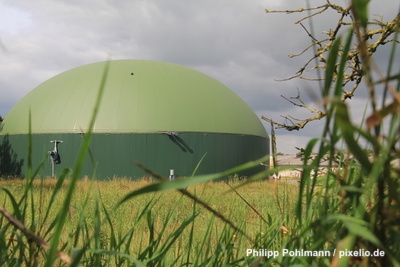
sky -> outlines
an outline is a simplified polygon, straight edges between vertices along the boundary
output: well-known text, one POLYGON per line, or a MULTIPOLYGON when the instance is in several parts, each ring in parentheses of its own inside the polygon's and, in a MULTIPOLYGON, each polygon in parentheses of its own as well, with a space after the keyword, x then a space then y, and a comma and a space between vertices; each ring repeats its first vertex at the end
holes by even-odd
MULTIPOLYGON (((282 116, 295 115, 299 118, 306 118, 308 113, 284 100, 281 95, 288 97, 296 96, 298 87, 308 104, 319 108, 320 104, 318 84, 295 79, 288 81, 276 81, 292 76, 311 56, 311 52, 300 57, 288 58, 289 54, 299 53, 310 44, 310 39, 300 25, 293 23, 305 14, 266 14, 265 9, 285 10, 306 7, 306 1, 263 0, 205 0, 199 1, 167 0, 133 0, 129 1, 103 0, 0 0, 0 114, 3 118, 17 102, 32 89, 53 76, 75 67, 109 59, 144 59, 170 62, 183 65, 200 71, 222 82, 240 96, 254 111, 258 117, 264 116, 283 123, 282 116)), ((292 155, 298 151, 295 147, 305 147, 310 138, 320 137, 323 121, 309 123, 305 129, 294 132, 276 129, 277 151, 292 155)), ((371 0, 371 16, 383 15, 383 21, 392 20, 399 11, 400 0, 371 0)), ((314 20, 315 36, 323 36, 321 32, 334 26, 339 14, 328 12, 314 20)), ((354 118, 362 115, 366 105, 365 94, 361 93, 352 100, 354 118)), ((323 0, 310 0, 310 6, 325 4, 323 0)), ((337 4, 346 5, 348 1, 336 0, 337 4)), ((263 122, 269 134, 270 124, 263 122)))

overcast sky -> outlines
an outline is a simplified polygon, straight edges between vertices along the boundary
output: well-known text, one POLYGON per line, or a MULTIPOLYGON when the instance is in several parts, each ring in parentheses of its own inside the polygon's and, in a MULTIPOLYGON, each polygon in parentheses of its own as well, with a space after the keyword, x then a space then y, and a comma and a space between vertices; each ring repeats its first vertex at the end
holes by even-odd
MULTIPOLYGON (((129 1, 83 0, 0 0, 0 39, 2 48, 0 52, 0 115, 4 117, 21 98, 38 85, 55 75, 77 66, 109 59, 148 59, 177 63, 203 72, 215 78, 229 87, 245 100, 260 118, 262 115, 281 121, 280 115, 296 114, 299 118, 308 114, 286 102, 280 95, 297 96, 297 88, 309 88, 318 97, 318 85, 297 80, 279 82, 275 80, 292 76, 312 54, 298 58, 289 58, 288 55, 302 51, 310 42, 304 30, 293 23, 301 17, 297 14, 266 14, 264 9, 294 9, 307 6, 305 1, 263 0, 204 0, 198 1, 168 0, 133 0, 129 1)), ((285 153, 297 153, 296 147, 304 147, 311 137, 319 137, 321 130, 321 122, 314 122, 302 131, 296 132, 276 131, 278 151, 285 153)), ((399 0, 372 0, 372 14, 384 14, 383 21, 392 20, 399 11, 399 0)), ((332 27, 338 14, 331 12, 323 15, 315 25, 317 34, 332 27)), ((352 101, 356 107, 354 113, 359 116, 365 106, 365 98, 355 97, 352 101)), ((309 99, 304 92, 304 97, 318 106, 318 98, 309 99)), ((310 5, 320 5, 326 2, 313 0, 310 5)), ((335 0, 341 5, 349 1, 335 0)), ((269 134, 269 125, 264 123, 269 134)))

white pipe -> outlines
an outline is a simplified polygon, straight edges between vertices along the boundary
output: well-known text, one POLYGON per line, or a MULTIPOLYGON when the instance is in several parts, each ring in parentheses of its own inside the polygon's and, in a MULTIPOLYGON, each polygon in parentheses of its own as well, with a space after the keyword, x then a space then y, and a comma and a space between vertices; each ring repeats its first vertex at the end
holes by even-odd
POLYGON ((174 173, 174 169, 170 169, 170 173, 169 178, 170 180, 174 180, 175 176, 174 173))

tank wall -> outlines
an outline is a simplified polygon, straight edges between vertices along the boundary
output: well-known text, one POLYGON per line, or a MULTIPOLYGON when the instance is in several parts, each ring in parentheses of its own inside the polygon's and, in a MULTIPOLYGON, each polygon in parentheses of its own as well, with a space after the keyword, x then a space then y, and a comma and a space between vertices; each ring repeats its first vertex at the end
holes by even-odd
MULTIPOLYGON (((86 175, 91 177, 96 169, 96 178, 101 179, 111 178, 115 176, 122 177, 139 178, 147 174, 134 164, 139 162, 153 171, 167 178, 170 169, 175 169, 175 176, 190 176, 203 156, 206 155, 196 174, 203 174, 223 171, 249 161, 257 159, 269 154, 269 140, 263 137, 233 134, 199 133, 180 133, 176 136, 161 134, 93 134, 90 149, 86 157, 81 177, 86 175)), ((48 157, 48 151, 53 150, 54 145, 50 140, 62 140, 58 147, 62 162, 55 169, 57 175, 65 168, 73 168, 84 137, 79 134, 41 134, 32 136, 32 164, 35 169, 42 160, 46 160, 38 175, 51 176, 51 163, 48 157)), ((15 163, 22 163, 22 177, 25 173, 27 164, 28 135, 11 135, 9 136, 0 136, 0 145, 8 141, 9 147, 9 153, 15 158, 15 163)), ((266 168, 261 166, 238 175, 250 175, 266 168)))

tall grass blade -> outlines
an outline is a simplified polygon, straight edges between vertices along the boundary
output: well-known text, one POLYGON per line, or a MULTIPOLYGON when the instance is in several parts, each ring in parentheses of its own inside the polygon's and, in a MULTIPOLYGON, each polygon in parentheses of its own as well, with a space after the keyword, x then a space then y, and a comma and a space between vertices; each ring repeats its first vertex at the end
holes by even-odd
POLYGON ((364 151, 359 145, 356 141, 354 137, 354 132, 358 132, 357 128, 352 125, 350 121, 351 121, 349 117, 347 106, 343 103, 337 103, 337 107, 336 118, 337 122, 342 133, 347 146, 354 156, 360 163, 365 171, 369 173, 372 169, 372 165, 364 151))
MULTIPOLYGON (((219 174, 217 176, 213 175, 209 175, 199 176, 199 178, 177 180, 170 182, 161 176, 155 173, 150 170, 139 164, 144 170, 148 172, 154 177, 162 181, 161 182, 143 188, 130 193, 118 203, 120 204, 138 195, 158 190, 154 189, 153 185, 157 188, 162 183, 161 189, 159 191, 171 189, 178 188, 177 190, 182 194, 197 202, 198 203, 221 220, 240 233, 247 237, 247 239, 254 243, 254 242, 249 236, 236 226, 233 222, 229 220, 221 213, 217 211, 205 202, 192 194, 185 189, 179 189, 184 185, 188 186, 192 184, 197 184, 199 180, 209 181, 217 178, 226 176, 230 174, 237 173, 236 169, 237 170, 242 170, 249 167, 260 162, 256 161, 252 161, 244 164, 240 166, 219 174), (233 173, 232 170, 236 170, 233 173)), ((261 159, 266 159, 266 156, 261 159)))
POLYGON ((196 166, 191 175, 191 177, 194 177, 197 172, 197 171, 201 164, 207 154, 207 151, 202 157, 196 166))
POLYGON ((89 146, 93 129, 98 111, 100 106, 101 101, 104 89, 108 74, 109 67, 110 61, 105 66, 105 67, 100 83, 99 90, 95 104, 94 109, 88 128, 88 132, 85 136, 78 155, 77 160, 74 167, 67 194, 64 203, 64 207, 57 216, 57 224, 54 232, 52 236, 50 251, 49 251, 45 266, 49 267, 53 266, 56 259, 57 252, 57 248, 60 238, 66 217, 68 213, 68 208, 71 202, 72 196, 84 162, 89 146))
POLYGON ((159 192, 176 189, 176 190, 185 188, 189 186, 207 182, 223 177, 226 177, 233 174, 242 172, 244 170, 252 168, 260 165, 260 163, 267 161, 267 155, 255 161, 248 162, 239 166, 223 172, 212 174, 195 176, 190 179, 183 179, 170 181, 165 178, 158 175, 150 170, 144 166, 138 163, 138 166, 143 169, 154 177, 159 177, 161 181, 156 183, 151 184, 140 189, 134 191, 125 196, 118 204, 121 204, 134 197, 144 194, 154 192, 159 192))
POLYGON ((326 98, 329 94, 330 88, 336 72, 336 64, 341 41, 339 37, 333 44, 328 56, 325 75, 325 82, 323 92, 323 96, 325 102, 326 98))

